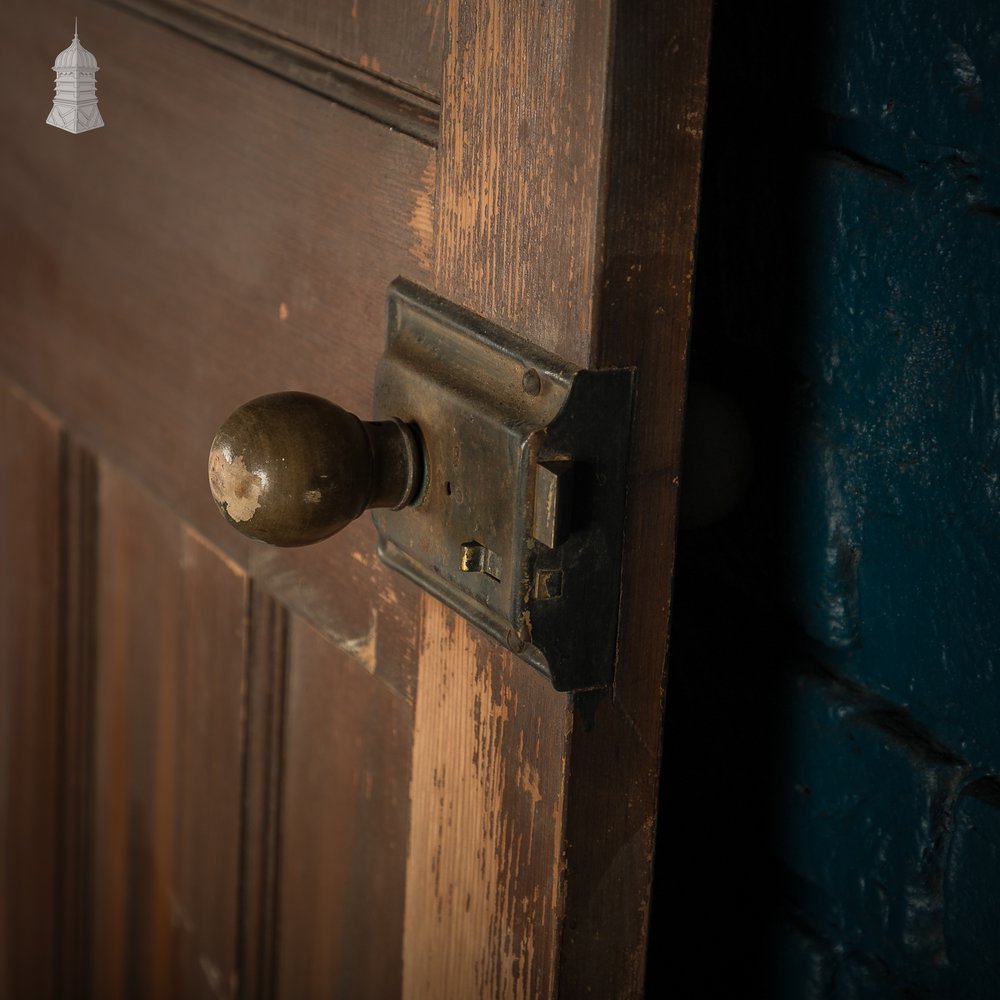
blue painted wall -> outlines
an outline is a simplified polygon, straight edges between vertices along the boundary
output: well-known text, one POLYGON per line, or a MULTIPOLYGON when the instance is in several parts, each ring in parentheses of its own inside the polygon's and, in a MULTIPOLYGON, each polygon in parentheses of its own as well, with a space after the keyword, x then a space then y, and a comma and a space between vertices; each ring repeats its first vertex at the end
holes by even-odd
POLYGON ((787 998, 1000 997, 1000 3, 823 0, 795 14, 761 2, 720 3, 716 12, 693 352, 694 377, 726 388, 743 405, 754 434, 757 470, 746 502, 722 523, 681 535, 676 590, 652 952, 670 959, 670 971, 650 975, 650 993, 693 972, 701 996, 743 995, 754 985, 787 998))

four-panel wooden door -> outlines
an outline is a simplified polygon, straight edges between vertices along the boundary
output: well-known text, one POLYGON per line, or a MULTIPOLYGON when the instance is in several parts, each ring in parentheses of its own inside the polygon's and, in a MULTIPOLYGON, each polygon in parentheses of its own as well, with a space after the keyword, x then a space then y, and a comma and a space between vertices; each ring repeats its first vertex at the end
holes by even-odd
POLYGON ((0 995, 12 997, 510 997, 638 995, 643 982, 709 16, 708 0, 476 0, 122 0, 118 3, 11 0, 4 13, 4 135, 0 171, 0 995), (571 698, 378 561, 369 518, 306 550, 273 550, 242 539, 217 515, 206 484, 206 449, 219 422, 242 401, 283 388, 317 392, 366 417, 384 333, 384 290, 402 274, 581 365, 637 367, 638 395, 632 445, 619 667, 613 691, 571 698), (103 128, 76 136, 48 126, 54 56, 69 44, 76 15, 82 43, 96 55, 103 128))

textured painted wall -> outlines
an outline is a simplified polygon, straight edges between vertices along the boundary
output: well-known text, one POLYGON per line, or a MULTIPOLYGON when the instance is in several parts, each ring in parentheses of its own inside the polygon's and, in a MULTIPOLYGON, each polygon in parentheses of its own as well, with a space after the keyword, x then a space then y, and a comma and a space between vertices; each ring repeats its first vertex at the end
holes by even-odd
POLYGON ((743 405, 754 431, 757 470, 746 503, 724 522, 681 536, 668 710, 653 951, 671 957, 673 970, 650 987, 675 983, 678 969, 699 972, 705 992, 767 984, 773 996, 813 998, 1000 997, 1000 5, 993 0, 933 2, 824 0, 791 17, 775 5, 722 3, 717 8, 693 358, 695 376, 724 387, 743 405))

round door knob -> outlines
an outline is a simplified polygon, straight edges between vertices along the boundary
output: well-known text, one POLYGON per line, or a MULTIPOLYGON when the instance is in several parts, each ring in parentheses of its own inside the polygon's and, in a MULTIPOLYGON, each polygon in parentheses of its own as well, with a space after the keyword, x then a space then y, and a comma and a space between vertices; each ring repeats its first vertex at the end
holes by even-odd
POLYGON ((422 476, 422 458, 414 431, 398 420, 366 422, 321 397, 301 392, 282 392, 256 398, 235 410, 216 433, 209 455, 209 480, 213 498, 228 521, 246 536, 278 546, 299 546, 317 542, 338 532, 367 509, 377 507, 399 509, 412 501, 422 476))

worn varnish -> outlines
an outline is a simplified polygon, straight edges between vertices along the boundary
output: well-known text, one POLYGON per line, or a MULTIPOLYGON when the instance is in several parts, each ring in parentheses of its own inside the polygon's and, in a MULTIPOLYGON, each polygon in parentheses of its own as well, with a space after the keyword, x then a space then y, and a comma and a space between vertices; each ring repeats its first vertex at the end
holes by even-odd
POLYGON ((300 48, 389 94, 405 91, 432 111, 430 133, 401 133, 343 95, 334 100, 116 4, 88 6, 86 37, 100 61, 105 130, 75 138, 44 127, 52 60, 76 11, 60 0, 41 8, 22 3, 4 25, 10 45, 0 76, 9 104, 10 153, 0 164, 0 369, 13 387, 4 395, 0 464, 19 470, 16 485, 0 484, 4 560, 0 642, 31 653, 31 672, 3 663, 4 705, 0 788, 33 824, 3 817, 3 835, 26 851, 0 902, 0 987, 18 983, 58 948, 59 984, 40 981, 41 995, 154 996, 634 996, 641 992, 653 828, 707 33, 708 0, 661 5, 449 0, 411 5, 218 0, 215 9, 300 48), (636 365, 640 385, 632 462, 621 658, 614 691, 574 701, 379 562, 367 517, 318 546, 287 552, 251 545, 217 516, 203 468, 215 428, 240 403, 285 388, 317 393, 366 418, 384 333, 384 289, 401 273, 579 364, 636 365), (30 785, 11 769, 30 750, 30 785))
MULTIPOLYGON (((449 6, 450 41, 443 80, 435 245, 437 290, 580 363, 638 365, 640 403, 636 418, 619 671, 612 696, 580 699, 583 710, 575 713, 569 700, 517 678, 521 712, 566 721, 568 741, 552 777, 567 803, 554 865, 534 875, 551 888, 551 917, 560 924, 558 943, 549 943, 542 918, 519 927, 523 948, 550 952, 555 978, 545 989, 571 995, 636 995, 641 992, 652 855, 665 656, 696 201, 705 90, 709 6, 694 2, 663 10, 627 3, 586 11, 573 4, 472 7, 456 2, 449 6)), ((443 778, 433 792, 414 785, 414 811, 458 807, 478 759, 474 742, 447 743, 433 722, 427 730, 417 725, 414 762, 431 753, 443 778)), ((462 628, 446 619, 440 639, 456 685, 471 684, 473 654, 449 638, 462 628)), ((501 861, 475 889, 484 912, 498 915, 512 871, 501 861)), ((488 982, 491 995, 531 995, 513 967, 489 981, 467 954, 467 981, 488 982)), ((442 830, 426 839, 415 823, 409 863, 429 866, 451 844, 442 830)), ((489 765, 512 778, 519 752, 501 739, 489 751, 489 765)), ((440 670, 433 642, 425 635, 418 679, 418 720, 423 685, 440 670)), ((431 996, 430 976, 407 979, 411 995, 431 996)), ((441 970, 456 957, 441 953, 441 970)), ((502 653, 489 669, 499 673, 502 653)))
MULTIPOLYGON (((449 45, 445 60, 436 200, 435 284, 440 293, 577 362, 586 361, 589 349, 598 218, 608 11, 581 12, 574 3, 474 6, 449 3, 449 45)), ((531 670, 500 649, 479 660, 466 625, 450 612, 428 610, 426 597, 418 685, 408 886, 434 887, 433 896, 408 900, 406 938, 406 996, 433 997, 439 979, 488 996, 552 996, 558 980, 558 943, 563 902, 562 851, 569 700, 529 675, 531 670), (526 756, 546 797, 531 812, 531 839, 525 839, 526 802, 496 792, 516 789, 526 756), (479 878, 463 877, 462 831, 488 815, 492 835, 471 833, 482 856, 479 878), (538 720, 548 737, 544 750, 524 738, 531 719, 538 720), (436 913, 438 948, 416 946, 430 931, 427 920, 436 913), (516 706, 516 724, 503 726, 492 714, 509 714, 508 697, 516 706), (462 722, 478 703, 483 714, 478 723, 462 722), (475 921, 461 921, 462 895, 475 921), (446 874, 442 884, 434 885, 435 871, 446 874), (532 890, 526 897, 517 890, 527 882, 532 890), (433 910, 435 895, 448 903, 433 910)))
POLYGON ((412 785, 413 805, 407 873, 406 928, 404 942, 405 994, 412 996, 547 996, 553 991, 553 963, 558 927, 558 894, 563 807, 562 770, 566 721, 563 713, 542 714, 532 710, 550 690, 548 683, 429 596, 422 601, 419 687, 416 706, 412 785))
POLYGON ((578 364, 588 362, 600 201, 609 8, 561 1, 549 4, 448 4, 449 45, 444 66, 435 241, 435 278, 438 292, 578 364))
MULTIPOLYGON (((358 30, 332 38, 324 31, 334 50, 328 52, 300 39, 314 35, 316 23, 330 13, 345 13, 329 4, 318 5, 306 14, 312 29, 290 35, 288 30, 272 30, 267 26, 282 19, 278 6, 273 3, 270 18, 265 5, 255 5, 256 13, 241 8, 239 15, 227 14, 224 9, 184 0, 104 0, 112 4, 144 16, 316 94, 332 100, 431 146, 437 142, 439 105, 434 96, 384 74, 378 58, 357 50, 358 30)), ((416 29, 403 53, 421 55, 421 47, 411 41, 428 22, 412 7, 410 28, 416 29)), ((364 20, 392 35, 392 31, 369 15, 378 13, 374 5, 366 4, 364 20)), ((352 27, 361 27, 356 4, 352 10, 352 27)), ((283 19, 287 25, 290 4, 286 3, 283 19)), ((428 48, 435 49, 433 27, 428 48)), ((423 12, 428 17, 433 10, 429 5, 423 12)), ((385 51, 380 43, 375 51, 385 51)), ((398 66, 405 74, 408 67, 398 66)))

